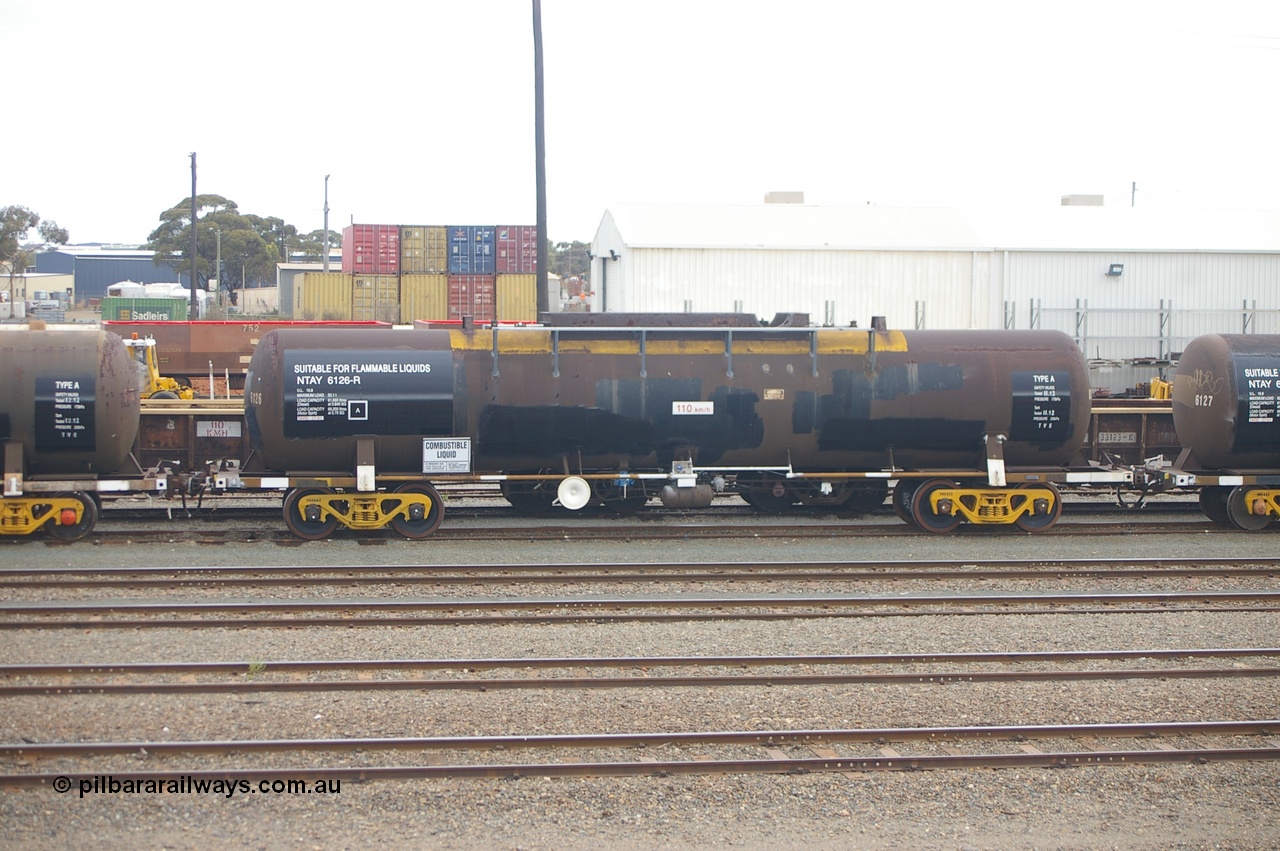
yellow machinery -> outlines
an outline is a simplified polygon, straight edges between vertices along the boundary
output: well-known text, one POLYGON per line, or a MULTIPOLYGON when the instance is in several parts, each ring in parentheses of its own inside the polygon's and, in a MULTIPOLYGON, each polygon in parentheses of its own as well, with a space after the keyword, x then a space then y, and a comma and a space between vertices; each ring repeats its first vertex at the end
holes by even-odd
POLYGON ((150 337, 140 338, 137 333, 133 333, 131 338, 123 341, 130 351, 140 376, 140 399, 175 399, 192 400, 195 396, 194 390, 190 387, 179 383, 176 379, 160 376, 155 353, 156 340, 150 337))

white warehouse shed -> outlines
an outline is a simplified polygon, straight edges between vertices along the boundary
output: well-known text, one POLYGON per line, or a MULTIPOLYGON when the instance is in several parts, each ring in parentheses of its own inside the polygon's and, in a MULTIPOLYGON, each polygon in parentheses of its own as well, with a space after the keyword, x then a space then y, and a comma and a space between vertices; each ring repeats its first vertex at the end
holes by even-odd
POLYGON ((1076 338, 1086 356, 1101 363, 1137 359, 1164 360, 1201 332, 1280 333, 1280 212, 1199 212, 1067 205, 1028 211, 762 204, 729 206, 623 205, 607 209, 592 243, 591 278, 595 310, 638 312, 749 312, 767 319, 780 312, 808 312, 814 325, 865 325, 873 315, 886 316, 890 327, 970 328, 1035 327, 1060 329, 1076 338))

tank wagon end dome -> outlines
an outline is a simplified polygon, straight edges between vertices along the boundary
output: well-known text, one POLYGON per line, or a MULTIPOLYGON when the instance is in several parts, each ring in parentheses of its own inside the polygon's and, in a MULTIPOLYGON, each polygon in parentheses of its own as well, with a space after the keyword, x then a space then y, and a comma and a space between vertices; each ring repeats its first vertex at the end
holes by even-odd
POLYGON ((1207 467, 1239 470, 1273 468, 1280 465, 1280 335, 1243 335, 1209 334, 1195 338, 1184 349, 1175 372, 1172 393, 1174 426, 1182 445, 1191 451, 1198 463, 1207 467))

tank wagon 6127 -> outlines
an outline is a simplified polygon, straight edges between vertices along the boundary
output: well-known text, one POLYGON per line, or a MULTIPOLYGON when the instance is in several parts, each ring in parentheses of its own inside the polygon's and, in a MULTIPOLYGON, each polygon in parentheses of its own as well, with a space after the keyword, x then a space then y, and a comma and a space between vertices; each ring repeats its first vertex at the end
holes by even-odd
POLYGON ((1211 520, 1249 530, 1263 529, 1280 515, 1280 335, 1232 335, 1210 334, 1195 338, 1182 352, 1172 383, 1173 420, 1184 450, 1172 466, 1146 471, 1151 489, 1198 487, 1201 508, 1211 520))
POLYGON ((461 479, 497 481, 511 504, 534 513, 558 503, 578 509, 592 503, 619 511, 632 510, 654 495, 670 506, 708 506, 717 491, 733 486, 750 505, 772 512, 803 503, 868 509, 883 502, 892 478, 898 515, 932 532, 947 532, 961 523, 1013 524, 1032 532, 1053 526, 1063 509, 1055 484, 1128 482, 1133 472, 1077 465, 1090 414, 1088 372, 1080 352, 1068 336, 1052 331, 887 331, 879 324, 871 329, 787 328, 504 328, 440 331, 276 330, 264 335, 251 360, 246 385, 246 424, 258 461, 281 476, 255 479, 257 486, 287 489, 284 507, 286 525, 301 538, 323 538, 340 525, 357 529, 391 527, 412 538, 429 535, 443 513, 433 482, 461 479))

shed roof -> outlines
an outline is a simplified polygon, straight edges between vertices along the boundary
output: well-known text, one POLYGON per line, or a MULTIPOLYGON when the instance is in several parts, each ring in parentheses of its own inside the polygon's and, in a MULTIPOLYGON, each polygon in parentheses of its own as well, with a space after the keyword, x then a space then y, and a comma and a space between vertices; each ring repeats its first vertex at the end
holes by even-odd
POLYGON ((858 206, 852 207, 806 205, 646 205, 613 205, 605 213, 629 247, 908 250, 1147 251, 1280 252, 1280 211, 1198 211, 1070 206, 1012 210, 1008 209, 858 206))

